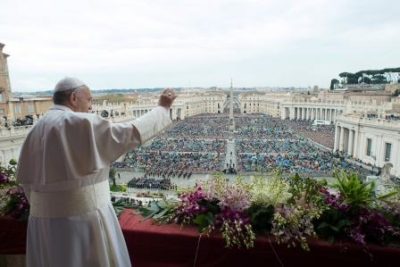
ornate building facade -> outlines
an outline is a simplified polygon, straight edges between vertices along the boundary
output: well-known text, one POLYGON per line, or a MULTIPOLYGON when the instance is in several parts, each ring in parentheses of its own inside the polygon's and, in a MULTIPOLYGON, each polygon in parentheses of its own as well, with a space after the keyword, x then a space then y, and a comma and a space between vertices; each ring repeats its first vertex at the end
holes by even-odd
POLYGON ((367 116, 355 113, 353 114, 345 114, 337 118, 335 126, 335 144, 334 149, 362 162, 373 166, 382 167, 389 162, 393 167, 389 173, 400 178, 400 119, 394 119, 390 117, 383 118, 376 116, 367 116))
POLYGON ((393 96, 393 92, 400 88, 398 84, 386 86, 384 90, 376 91, 321 91, 317 93, 292 93, 285 95, 277 93, 244 93, 239 96, 242 113, 263 113, 283 119, 312 121, 317 120, 325 120, 335 124, 335 144, 334 151, 340 151, 354 159, 373 166, 382 167, 389 162, 394 167, 389 171, 392 176, 400 177, 400 97, 393 96))
MULTIPOLYGON (((227 93, 220 91, 207 91, 203 92, 185 92, 179 93, 177 98, 170 110, 170 116, 172 120, 182 120, 188 117, 204 113, 216 113, 214 114, 222 113, 227 97, 227 93)), ((108 103, 105 101, 101 104, 97 104, 93 106, 93 110, 99 114, 106 110, 110 117, 116 114, 124 114, 136 118, 146 113, 158 105, 158 100, 159 94, 145 94, 139 95, 137 100, 135 103, 131 102, 121 103, 108 103)))

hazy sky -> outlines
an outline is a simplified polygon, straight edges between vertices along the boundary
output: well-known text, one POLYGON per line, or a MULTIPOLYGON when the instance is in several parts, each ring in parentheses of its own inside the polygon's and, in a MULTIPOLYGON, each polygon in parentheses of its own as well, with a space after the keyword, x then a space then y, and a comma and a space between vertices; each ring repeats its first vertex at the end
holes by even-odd
POLYGON ((52 89, 57 81, 66 76, 74 76, 84 80, 92 89, 119 88, 214 86, 228 87, 232 78, 235 86, 314 86, 328 87, 331 79, 343 71, 355 72, 364 69, 376 69, 388 67, 400 67, 400 0, 240 0, 94 0, 90 1, 80 0, 2 0, 0 4, 0 42, 6 44, 4 52, 11 55, 8 60, 12 91, 34 91, 52 89))

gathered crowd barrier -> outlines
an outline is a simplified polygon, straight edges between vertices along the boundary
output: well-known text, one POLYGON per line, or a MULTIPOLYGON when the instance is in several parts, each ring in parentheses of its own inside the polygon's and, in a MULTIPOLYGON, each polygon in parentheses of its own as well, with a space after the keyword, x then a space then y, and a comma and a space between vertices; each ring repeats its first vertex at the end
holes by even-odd
MULTIPOLYGON (((310 241, 310 251, 305 251, 300 248, 289 248, 285 245, 279 245, 268 237, 257 238, 254 248, 248 250, 244 249, 228 249, 224 247, 224 241, 221 236, 211 234, 210 236, 200 235, 195 227, 182 227, 176 224, 160 225, 156 224, 150 219, 146 220, 134 210, 125 210, 120 216, 119 220, 128 248, 132 262, 135 267, 157 267, 190 266, 239 266, 243 267, 258 266, 343 266, 400 266, 400 248, 373 246, 368 246, 368 252, 356 245, 347 243, 338 243, 332 244, 325 241, 317 240, 310 241)), ((0 217, 0 254, 25 254, 26 222, 17 221, 13 219, 0 217)))

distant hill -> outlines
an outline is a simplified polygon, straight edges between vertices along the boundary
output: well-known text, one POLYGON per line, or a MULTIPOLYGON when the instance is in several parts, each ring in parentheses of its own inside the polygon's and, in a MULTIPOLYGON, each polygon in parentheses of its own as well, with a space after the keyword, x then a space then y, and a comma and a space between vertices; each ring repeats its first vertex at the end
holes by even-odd
MULTIPOLYGON (((111 89, 107 89, 91 90, 94 95, 118 94, 127 94, 142 93, 146 92, 148 93, 159 92, 163 90, 165 88, 146 88, 130 89, 112 88, 111 89)), ((53 91, 51 90, 46 90, 48 91, 30 92, 13 92, 13 96, 16 97, 24 96, 29 95, 33 97, 49 97, 53 95, 53 91)), ((180 88, 174 88, 174 90, 179 91, 182 89, 180 88)))

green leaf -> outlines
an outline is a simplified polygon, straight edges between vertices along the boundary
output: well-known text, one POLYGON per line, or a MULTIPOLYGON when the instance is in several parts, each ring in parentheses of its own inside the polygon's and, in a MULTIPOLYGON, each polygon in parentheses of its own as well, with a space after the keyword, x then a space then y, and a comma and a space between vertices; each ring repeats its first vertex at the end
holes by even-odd
POLYGON ((212 213, 208 212, 209 213, 197 215, 193 221, 198 227, 199 232, 204 232, 211 224, 212 226, 214 215, 213 217, 212 213))
POLYGON ((360 178, 357 173, 353 172, 347 172, 343 171, 335 171, 334 175, 338 182, 333 186, 338 189, 341 195, 344 199, 344 202, 350 205, 354 208, 363 207, 368 207, 372 204, 375 199, 375 182, 367 183, 363 182, 360 178))
POLYGON ((394 192, 390 192, 386 194, 379 196, 378 199, 384 201, 382 200, 386 200, 398 194, 400 192, 396 191, 392 191, 394 192))
POLYGON ((162 210, 153 216, 154 219, 159 219, 163 217, 169 210, 170 209, 166 209, 166 208, 162 210))
POLYGON ((154 211, 150 210, 151 209, 141 207, 140 209, 139 207, 139 212, 140 212, 142 216, 147 217, 151 216, 151 214, 154 214, 154 211))
POLYGON ((200 206, 205 207, 207 211, 213 214, 217 214, 221 211, 219 206, 218 203, 221 202, 217 199, 208 200, 204 199, 201 199, 198 203, 200 206))
POLYGON ((252 226, 255 232, 263 234, 269 233, 272 227, 272 223, 274 212, 274 208, 272 205, 266 206, 259 204, 253 204, 247 211, 247 212, 250 217, 252 226))
POLYGON ((167 207, 167 203, 164 201, 158 201, 157 204, 160 209, 163 209, 167 207))

